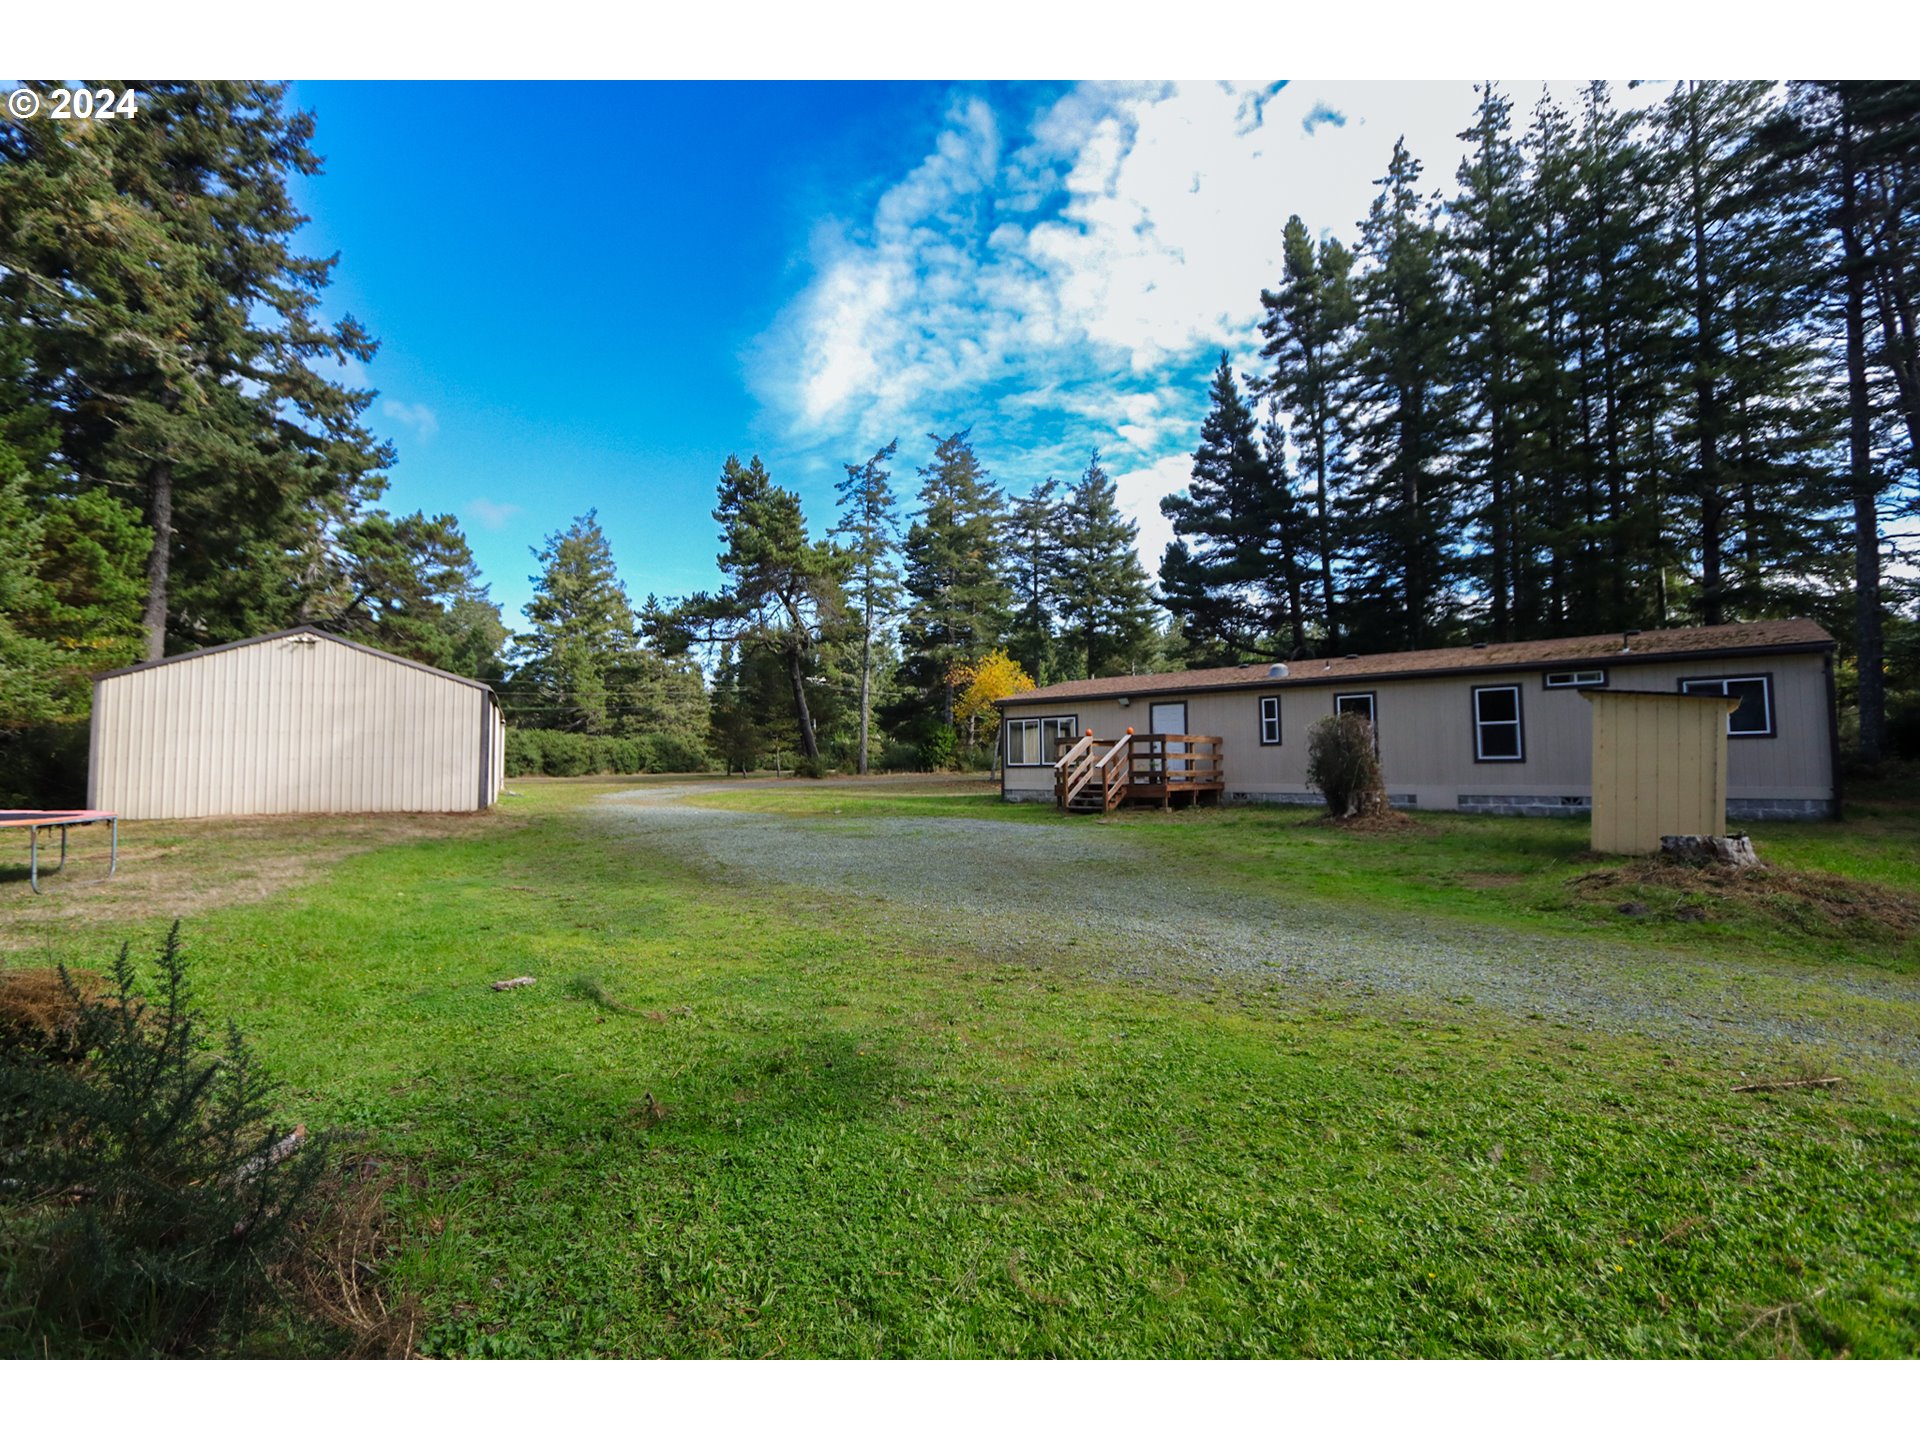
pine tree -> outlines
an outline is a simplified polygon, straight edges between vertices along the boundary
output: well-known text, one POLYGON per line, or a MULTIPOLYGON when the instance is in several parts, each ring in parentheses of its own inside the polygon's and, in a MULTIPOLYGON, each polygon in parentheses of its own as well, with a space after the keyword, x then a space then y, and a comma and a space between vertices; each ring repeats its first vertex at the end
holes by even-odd
POLYGON ((1346 624, 1350 638, 1377 647, 1423 648, 1440 642, 1450 633, 1458 604, 1454 588, 1461 540, 1459 488, 1452 462, 1459 436, 1453 387, 1455 317, 1449 304, 1432 208, 1417 190, 1422 167, 1400 141, 1362 231, 1361 253, 1369 264, 1356 287, 1360 326, 1347 365, 1351 414, 1341 508, 1346 543, 1356 557, 1346 624))
POLYGON ((1352 284, 1353 255, 1334 238, 1324 239, 1316 249, 1298 214, 1286 223, 1283 240, 1285 281, 1280 291, 1262 291, 1264 356, 1272 366, 1265 388, 1292 420, 1292 436, 1313 489, 1312 538, 1308 547, 1317 556, 1320 586, 1319 608, 1330 650, 1340 650, 1341 622, 1334 575, 1338 561, 1330 488, 1338 466, 1343 417, 1341 375, 1356 315, 1352 284))
MULTIPOLYGON (((1886 587, 1883 581, 1883 508, 1895 492, 1904 464, 1891 432, 1900 411, 1902 367, 1896 353, 1882 369, 1871 364, 1877 341, 1889 333, 1874 320, 1876 310, 1890 319, 1913 314, 1912 297, 1901 289, 1912 284, 1912 265, 1896 265, 1888 275, 1876 260, 1912 241, 1901 233, 1920 173, 1920 86, 1910 82, 1794 82, 1787 111, 1767 130, 1766 141, 1809 197, 1829 238, 1825 291, 1839 313, 1847 443, 1846 482, 1854 592, 1853 639, 1859 722, 1858 753, 1863 763, 1878 763, 1886 746, 1886 587)), ((1920 431, 1920 409, 1908 416, 1909 450, 1920 431)))
POLYGON ((1782 512, 1781 493, 1803 472, 1818 441, 1807 403, 1813 358, 1802 320, 1806 282, 1816 268, 1797 211, 1772 195, 1772 157, 1758 136, 1772 109, 1767 82, 1689 82, 1679 85, 1662 108, 1659 127, 1673 193, 1671 227, 1684 253, 1678 283, 1688 319, 1681 358, 1688 403, 1674 428, 1688 455, 1687 484, 1699 578, 1698 617, 1705 625, 1760 611, 1764 604, 1762 571, 1769 552, 1796 538, 1767 522, 1782 512))
POLYGON ((344 387, 324 374, 336 362, 371 359, 375 344, 351 318, 322 326, 315 313, 336 261, 301 256, 294 242, 306 220, 288 196, 290 179, 319 173, 311 114, 284 111, 284 85, 220 82, 142 85, 139 123, 0 122, 0 300, 32 326, 38 383, 60 422, 62 457, 83 486, 125 487, 142 498, 144 521, 153 534, 143 620, 149 658, 163 654, 170 634, 185 643, 232 638, 284 619, 297 605, 305 554, 326 525, 350 519, 379 493, 392 452, 371 437, 359 418, 372 394, 344 387))
POLYGON ((1005 527, 1004 549, 1014 613, 1007 635, 1006 649, 1013 661, 1040 684, 1051 684, 1056 670, 1055 618, 1059 601, 1060 534, 1063 518, 1056 481, 1050 476, 1013 502, 1005 527))
POLYGON ((953 725, 954 691, 948 677, 956 664, 976 661, 998 644, 1007 627, 1008 594, 1000 551, 1002 496, 972 449, 969 429, 945 437, 931 436, 936 448, 929 464, 921 468, 920 514, 910 528, 905 547, 905 588, 910 599, 901 637, 908 657, 902 671, 905 688, 921 698, 920 724, 953 725))
POLYGON ((596 734, 612 734, 617 718, 619 678, 635 647, 635 620, 608 542, 597 521, 597 511, 590 510, 565 530, 549 535, 542 547, 531 552, 542 568, 531 580, 535 594, 523 609, 531 628, 515 638, 519 659, 511 684, 509 710, 532 727, 596 734))
POLYGON ((1070 645, 1074 669, 1083 677, 1132 673, 1142 664, 1150 643, 1155 619, 1148 578, 1136 552, 1138 526, 1119 511, 1116 486, 1101 466, 1096 450, 1081 477, 1062 497, 1058 589, 1063 637, 1070 645))
POLYGON ((648 625, 671 655, 683 654, 689 645, 737 646, 750 671, 753 658, 764 657, 777 665, 786 686, 795 738, 808 763, 818 766, 822 756, 808 690, 823 651, 846 632, 846 605, 843 587, 853 566, 849 555, 829 541, 811 541, 798 495, 774 484, 757 454, 744 466, 731 454, 724 464, 714 512, 725 548, 716 560, 727 586, 716 594, 698 593, 668 610, 650 605, 648 625))
POLYGON ((1168 608, 1183 617, 1189 641, 1221 658, 1264 650, 1276 626, 1265 549, 1274 519, 1271 491, 1273 477, 1268 458, 1260 449, 1255 417, 1234 375, 1228 355, 1223 350, 1211 382, 1209 409, 1203 421, 1186 491, 1163 498, 1160 509, 1172 523, 1176 538, 1162 561, 1162 595, 1168 608))
POLYGON ((1525 304, 1532 277, 1532 252, 1526 241, 1527 191, 1523 157, 1511 134, 1511 103, 1489 83, 1476 87, 1480 100, 1475 124, 1458 136, 1472 147, 1458 169, 1459 194, 1448 205, 1447 255, 1457 288, 1462 330, 1460 402, 1467 408, 1465 442, 1460 448, 1461 476, 1485 549, 1470 562, 1488 605, 1487 628, 1493 640, 1506 641, 1516 638, 1514 609, 1520 478, 1518 473, 1523 379, 1529 364, 1525 304))
POLYGON ((852 602, 859 614, 860 663, 857 772, 868 774, 876 628, 889 623, 900 601, 900 572, 895 557, 899 541, 896 502, 887 468, 897 450, 897 440, 890 442, 861 466, 845 465, 846 478, 835 487, 841 498, 842 518, 831 534, 848 537, 843 543, 851 564, 852 602))

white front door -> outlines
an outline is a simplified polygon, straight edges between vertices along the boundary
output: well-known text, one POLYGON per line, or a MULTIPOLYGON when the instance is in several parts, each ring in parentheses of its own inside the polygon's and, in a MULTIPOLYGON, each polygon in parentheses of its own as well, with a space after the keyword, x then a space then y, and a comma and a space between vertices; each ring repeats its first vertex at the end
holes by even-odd
MULTIPOLYGON (((1157 702, 1150 705, 1149 718, 1149 730, 1151 734, 1187 734, 1187 707, 1185 702, 1157 702)), ((1185 743, 1166 743, 1160 754, 1184 754, 1186 749, 1185 743)), ((1154 770, 1166 769, 1165 763, 1156 756, 1154 770)))

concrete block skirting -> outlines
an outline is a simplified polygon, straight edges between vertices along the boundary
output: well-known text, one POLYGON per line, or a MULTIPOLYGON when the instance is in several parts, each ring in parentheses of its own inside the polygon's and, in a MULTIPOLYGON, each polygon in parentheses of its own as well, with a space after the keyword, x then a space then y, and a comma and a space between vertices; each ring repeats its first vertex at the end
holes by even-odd
MULTIPOLYGON (((1319 792, 1292 792, 1228 790, 1225 797, 1228 802, 1285 805, 1298 805, 1322 808, 1326 805, 1325 797, 1319 792)), ((1415 794, 1390 794, 1387 801, 1395 807, 1409 808, 1416 806, 1418 798, 1415 794)))
POLYGON ((1833 810, 1832 801, 1825 799, 1730 799, 1727 803, 1726 812, 1729 820, 1822 820, 1831 818, 1833 810))
POLYGON ((1550 796, 1460 794, 1456 806, 1460 812, 1512 816, 1551 817, 1575 817, 1588 814, 1591 810, 1591 796, 1550 796))

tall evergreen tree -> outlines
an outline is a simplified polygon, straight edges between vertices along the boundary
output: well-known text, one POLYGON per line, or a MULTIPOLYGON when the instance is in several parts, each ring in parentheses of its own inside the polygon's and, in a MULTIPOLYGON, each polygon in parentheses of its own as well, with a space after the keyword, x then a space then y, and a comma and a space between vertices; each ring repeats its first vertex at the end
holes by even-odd
POLYGON ((798 496, 774 483, 757 454, 744 466, 731 454, 724 463, 714 514, 725 548, 716 561, 727 586, 717 594, 698 593, 667 612, 650 606, 649 626, 672 653, 683 653, 688 644, 735 645, 746 662, 760 655, 775 661, 786 683, 795 739, 807 761, 818 764, 821 753, 808 687, 824 649, 844 633, 846 622, 844 584, 852 568, 849 556, 828 540, 812 541, 798 496))
POLYGON ((851 564, 852 602, 859 615, 860 662, 857 772, 868 774, 876 631, 894 618, 900 598, 900 572, 896 557, 899 542, 897 504, 886 465, 891 464, 898 445, 895 439, 861 465, 845 465, 846 478, 836 486, 843 514, 831 534, 846 537, 842 543, 851 564))
POLYGON ((1004 545, 1013 610, 1006 646, 1009 656, 1040 685, 1051 684, 1056 674, 1055 618, 1059 602, 1060 539, 1063 517, 1056 481, 1049 477, 1012 502, 1006 524, 1004 545))
POLYGON ((515 637, 519 657, 510 688, 508 710, 530 726, 595 734, 613 733, 619 716, 619 679, 630 664, 635 644, 635 619, 608 542, 592 509, 531 552, 542 568, 531 578, 535 593, 524 609, 530 629, 515 637))
POLYGON ((1131 673, 1143 662, 1151 641, 1155 619, 1148 578, 1136 552, 1138 526, 1119 511, 1116 485, 1101 466, 1096 450, 1081 477, 1062 497, 1058 589, 1063 637, 1070 645, 1073 668, 1084 677, 1131 673))
POLYGON ((1176 533, 1161 566, 1161 591, 1167 607, 1184 619, 1188 642, 1222 660, 1238 654, 1264 652, 1276 627, 1265 547, 1274 522, 1271 467, 1260 447, 1255 416, 1236 379, 1228 355, 1223 350, 1216 368, 1186 491, 1162 498, 1161 508, 1176 533))
POLYGON ((949 677, 957 664, 976 661, 997 646, 1007 626, 1008 593, 1000 550, 1003 497, 974 453, 968 429, 945 437, 929 436, 935 443, 933 458, 921 468, 920 513, 909 530, 905 546, 905 588, 910 600, 901 635, 907 658, 903 671, 904 687, 922 699, 921 721, 951 727, 955 694, 949 677))
POLYGON ((1330 650, 1340 649, 1341 622, 1334 578, 1338 560, 1330 497, 1343 427, 1341 374, 1356 317, 1352 283, 1353 255, 1336 239, 1323 239, 1316 249, 1299 215, 1290 216, 1283 235, 1284 283, 1278 291, 1262 291, 1264 356, 1273 366, 1265 387, 1292 421, 1292 436, 1313 491, 1312 548, 1318 559, 1321 613, 1330 650))
POLYGON ((1454 324, 1431 204, 1419 192, 1421 165, 1399 140, 1362 232, 1361 252, 1369 266, 1356 285, 1360 325, 1348 364, 1351 416, 1341 508, 1347 543, 1354 555, 1353 600, 1346 623, 1351 637, 1379 647, 1423 648, 1441 642, 1449 635, 1457 607, 1454 588, 1461 540, 1459 485, 1453 459, 1459 438, 1454 381, 1454 324))
POLYGON ((1675 428, 1689 460, 1686 474, 1699 576, 1698 619, 1711 625, 1762 609, 1761 574, 1768 552, 1796 538, 1768 522, 1783 510, 1781 492, 1803 474, 1816 440, 1808 403, 1813 357, 1803 320, 1807 283, 1816 268, 1799 214, 1772 193, 1773 157, 1759 136, 1773 106, 1766 82, 1686 82, 1679 85, 1662 107, 1659 127, 1672 188, 1671 225, 1684 254, 1678 284, 1687 319, 1682 365, 1689 401, 1675 428))
POLYGON ((302 557, 324 526, 348 519, 379 493, 390 451, 367 432, 360 416, 372 396, 327 378, 331 366, 372 357, 375 344, 351 318, 324 326, 315 313, 336 261, 300 255, 295 240, 306 219, 290 200, 289 181, 319 173, 311 114, 284 110, 284 85, 218 82, 142 84, 139 122, 0 121, 0 302, 33 328, 36 374, 62 428, 62 456, 82 485, 123 487, 140 496, 151 545, 144 618, 149 658, 163 654, 170 634, 184 644, 231 638, 285 617, 296 605, 302 557))
POLYGON ((1489 82, 1476 87, 1480 98, 1475 124, 1458 136, 1471 147, 1458 169, 1458 194, 1448 205, 1447 254, 1458 285, 1461 326, 1461 404, 1466 407, 1464 444, 1459 448, 1460 476, 1484 546, 1472 564, 1488 605, 1487 628, 1493 640, 1507 641, 1516 638, 1514 607, 1518 568, 1519 462, 1524 377, 1528 370, 1526 308, 1533 259, 1526 232, 1528 196, 1523 156, 1511 132, 1511 102, 1489 82))

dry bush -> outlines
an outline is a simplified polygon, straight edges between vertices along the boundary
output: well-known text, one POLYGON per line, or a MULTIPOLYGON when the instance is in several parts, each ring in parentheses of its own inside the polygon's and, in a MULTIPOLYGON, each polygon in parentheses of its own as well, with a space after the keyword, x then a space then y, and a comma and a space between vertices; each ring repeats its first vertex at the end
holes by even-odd
POLYGON ((105 984, 99 975, 90 971, 62 971, 57 968, 0 970, 0 1053, 29 1052, 48 1060, 70 1062, 80 1058, 80 1038, 90 1002, 100 998, 105 984))
POLYGON ((342 1357, 361 1359, 413 1359, 423 1324, 423 1307, 412 1293, 390 1294, 381 1277, 384 1268, 401 1246, 388 1206, 389 1197, 401 1178, 390 1166, 362 1157, 332 1172, 318 1187, 311 1211, 294 1226, 299 1243, 277 1268, 278 1288, 290 1303, 340 1338, 342 1357))
POLYGON ((1372 725, 1364 716, 1349 712, 1327 717, 1315 724, 1309 735, 1307 783, 1324 794, 1331 815, 1348 821, 1388 814, 1389 808, 1377 754, 1372 725))

